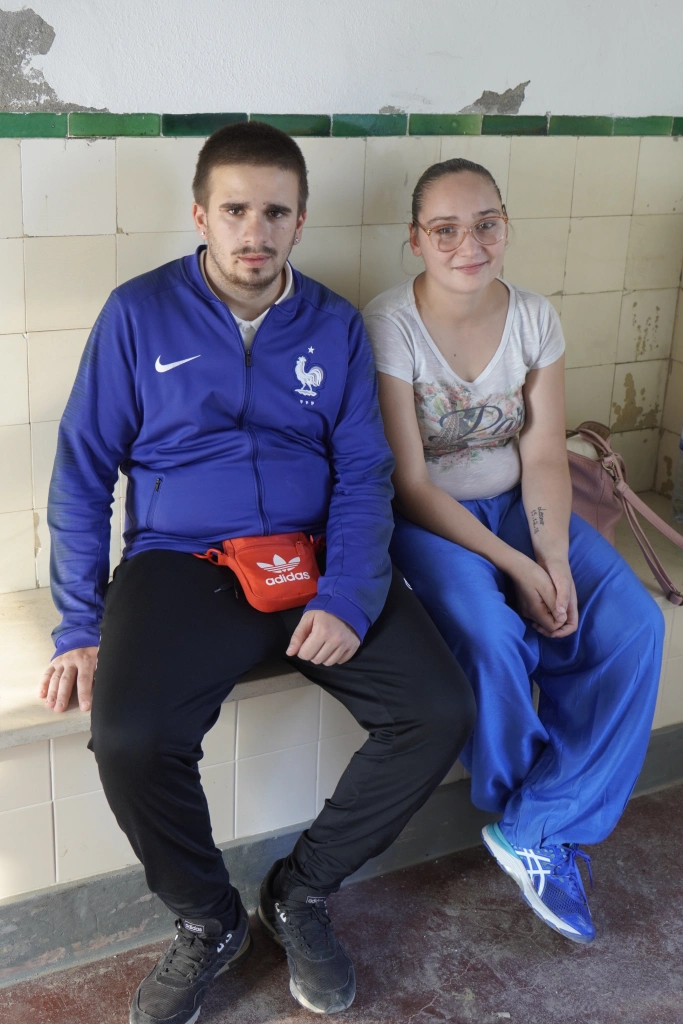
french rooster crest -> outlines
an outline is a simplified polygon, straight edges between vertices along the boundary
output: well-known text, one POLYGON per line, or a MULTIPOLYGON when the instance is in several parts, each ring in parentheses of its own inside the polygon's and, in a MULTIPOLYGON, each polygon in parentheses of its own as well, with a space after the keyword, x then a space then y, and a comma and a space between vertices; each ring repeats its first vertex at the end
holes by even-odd
POLYGON ((324 371, 321 366, 315 365, 307 370, 306 368, 307 356, 300 356, 297 360, 295 367, 295 373, 302 386, 293 390, 297 393, 310 397, 316 397, 317 393, 313 388, 320 388, 323 382, 325 375, 324 371))

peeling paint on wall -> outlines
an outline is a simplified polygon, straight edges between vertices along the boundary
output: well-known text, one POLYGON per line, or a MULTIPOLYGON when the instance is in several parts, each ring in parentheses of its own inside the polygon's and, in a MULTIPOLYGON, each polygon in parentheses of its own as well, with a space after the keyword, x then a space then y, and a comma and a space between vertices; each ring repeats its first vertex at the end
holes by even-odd
POLYGON ((33 68, 31 64, 34 57, 48 53, 55 39, 54 29, 30 8, 14 12, 0 11, 0 112, 29 112, 33 111, 64 112, 75 110, 93 109, 61 101, 40 70, 33 68))
POLYGON ((480 97, 471 104, 462 108, 458 113, 472 113, 514 115, 518 113, 525 98, 526 87, 530 84, 530 80, 519 84, 515 87, 509 89, 502 93, 485 90, 480 97))
POLYGON ((665 475, 665 479, 660 482, 658 489, 660 493, 667 497, 672 496, 674 484, 673 475, 673 460, 669 455, 664 455, 662 461, 665 475))
POLYGON ((406 108, 404 108, 389 104, 379 108, 379 114, 406 114, 406 108))
POLYGON ((626 373, 624 380, 624 400, 623 405, 613 402, 612 406, 613 416, 611 427, 612 432, 642 429, 652 429, 658 427, 659 421, 660 408, 658 402, 651 408, 645 411, 646 395, 646 388, 640 388, 640 399, 644 404, 638 406, 634 378, 632 373, 626 373))
POLYGON ((632 307, 632 325, 636 338, 635 359, 647 358, 647 352, 653 352, 658 346, 658 340, 657 336, 660 322, 660 306, 656 305, 654 315, 646 316, 642 324, 637 312, 638 302, 633 300, 632 307))

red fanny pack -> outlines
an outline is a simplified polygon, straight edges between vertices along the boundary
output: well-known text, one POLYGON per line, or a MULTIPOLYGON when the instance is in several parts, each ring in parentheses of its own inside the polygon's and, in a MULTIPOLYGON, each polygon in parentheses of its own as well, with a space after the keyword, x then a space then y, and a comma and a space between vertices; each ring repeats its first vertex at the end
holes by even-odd
POLYGON ((235 574, 241 585, 248 602, 256 609, 263 612, 275 612, 304 605, 317 594, 317 581, 320 576, 315 554, 324 546, 324 538, 315 541, 300 532, 290 534, 236 538, 223 541, 221 550, 214 548, 196 556, 230 568, 235 574))

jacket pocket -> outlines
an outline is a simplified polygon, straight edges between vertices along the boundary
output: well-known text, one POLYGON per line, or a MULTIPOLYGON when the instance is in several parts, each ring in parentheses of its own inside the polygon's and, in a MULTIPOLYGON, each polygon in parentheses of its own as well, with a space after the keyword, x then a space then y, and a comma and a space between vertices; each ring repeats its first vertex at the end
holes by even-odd
POLYGON ((155 512, 164 478, 160 476, 156 479, 146 518, 146 525, 148 529, 153 529, 155 512))

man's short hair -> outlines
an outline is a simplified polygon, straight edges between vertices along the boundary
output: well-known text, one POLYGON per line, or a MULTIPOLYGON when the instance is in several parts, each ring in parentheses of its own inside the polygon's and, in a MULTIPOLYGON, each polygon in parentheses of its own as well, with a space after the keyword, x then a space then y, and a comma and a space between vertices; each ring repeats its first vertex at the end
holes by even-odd
POLYGON ((192 186, 195 201, 206 209, 208 201, 210 173, 214 167, 235 164, 250 164, 258 166, 271 166, 294 172, 297 176, 299 184, 298 197, 299 214, 305 209, 308 198, 307 168, 302 152, 294 140, 280 130, 263 122, 249 121, 226 126, 217 130, 209 137, 200 151, 192 186))

